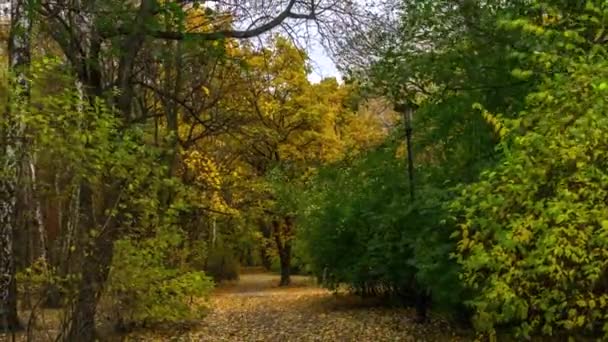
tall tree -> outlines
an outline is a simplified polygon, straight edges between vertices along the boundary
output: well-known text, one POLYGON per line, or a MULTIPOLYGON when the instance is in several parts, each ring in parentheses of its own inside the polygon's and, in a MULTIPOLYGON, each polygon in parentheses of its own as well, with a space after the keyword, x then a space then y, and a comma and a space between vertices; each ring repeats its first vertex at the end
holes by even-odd
POLYGON ((2 129, 3 163, 3 176, 0 180, 0 249, 0 317, 4 330, 14 330, 19 328, 20 324, 17 313, 17 299, 15 275, 14 242, 14 236, 16 228, 18 187, 23 148, 22 139, 24 138, 25 130, 21 117, 29 96, 28 70, 31 58, 30 51, 30 39, 32 24, 31 20, 30 3, 25 0, 12 0, 10 6, 9 61, 9 69, 12 73, 11 80, 9 105, 5 112, 2 129))
POLYGON ((309 71, 307 55, 283 37, 276 37, 264 48, 243 47, 245 64, 239 93, 244 104, 241 109, 242 124, 224 138, 228 142, 237 140, 237 144, 232 143, 238 161, 246 165, 244 172, 252 190, 244 196, 251 198, 249 207, 245 209, 258 224, 269 245, 273 245, 279 260, 281 275, 280 285, 288 285, 290 281, 293 242, 297 228, 295 199, 294 194, 315 169, 322 165, 340 160, 348 153, 359 148, 363 149, 381 140, 384 135, 378 119, 357 113, 347 106, 347 100, 350 95, 349 87, 340 85, 333 79, 326 79, 317 84, 311 84, 307 77, 309 71))

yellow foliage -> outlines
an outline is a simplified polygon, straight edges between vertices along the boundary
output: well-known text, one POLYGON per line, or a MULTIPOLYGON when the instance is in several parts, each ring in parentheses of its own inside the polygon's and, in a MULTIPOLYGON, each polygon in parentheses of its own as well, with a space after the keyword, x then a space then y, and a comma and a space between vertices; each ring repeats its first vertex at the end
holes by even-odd
POLYGON ((189 151, 184 151, 182 154, 184 164, 188 172, 194 175, 195 182, 201 189, 202 202, 207 204, 210 209, 222 212, 230 212, 231 208, 225 201, 221 195, 222 187, 222 174, 223 174, 212 159, 204 155, 197 150, 193 150, 189 151))
MULTIPOLYGON (((229 210, 222 196, 222 192, 229 188, 231 206, 247 198, 247 203, 258 203, 261 208, 270 205, 262 194, 267 190, 263 184, 264 177, 277 164, 289 165, 291 182, 309 178, 319 166, 338 161, 349 154, 360 152, 382 142, 388 132, 388 127, 396 121, 393 112, 388 110, 387 104, 381 100, 368 102, 359 111, 349 108, 346 104, 352 92, 350 86, 341 85, 334 79, 327 79, 313 85, 308 79, 309 68, 307 56, 287 39, 273 36, 271 43, 262 49, 250 43, 226 42, 226 53, 237 64, 228 66, 218 83, 228 83, 231 87, 224 88, 219 101, 213 110, 198 115, 204 119, 215 117, 218 112, 228 116, 232 125, 223 133, 199 140, 181 154, 185 171, 203 191, 204 201, 217 210, 229 210), (217 158, 228 159, 229 163, 220 162, 217 158)), ((201 125, 181 124, 179 130, 180 140, 185 141, 191 136, 204 135, 206 128, 201 125)), ((203 18, 193 11, 188 20, 193 26, 202 27, 203 18)), ((217 92, 211 85, 201 89, 207 97, 217 92)))

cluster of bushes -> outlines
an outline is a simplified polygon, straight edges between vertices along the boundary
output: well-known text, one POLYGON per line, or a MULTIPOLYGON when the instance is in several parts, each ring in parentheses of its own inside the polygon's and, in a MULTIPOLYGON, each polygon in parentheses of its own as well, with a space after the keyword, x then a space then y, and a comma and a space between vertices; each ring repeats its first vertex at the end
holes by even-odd
POLYGON ((223 246, 219 246, 211 250, 207 260, 206 271, 216 282, 236 280, 239 280, 240 264, 233 251, 223 246))
POLYGON ((201 271, 193 269, 184 262, 187 250, 183 248, 183 237, 177 228, 160 230, 153 238, 141 240, 124 239, 116 242, 114 260, 106 293, 113 319, 118 328, 127 330, 135 326, 166 323, 190 321, 202 317, 207 307, 204 299, 213 287, 213 281, 201 271))
POLYGON ((394 143, 372 152, 345 165, 326 169, 319 175, 311 188, 303 195, 298 242, 305 261, 323 284, 331 288, 347 283, 354 292, 364 295, 382 295, 397 296, 409 303, 414 303, 418 297, 432 293, 436 303, 448 308, 455 308, 460 303, 463 289, 458 286, 458 265, 449 256, 455 249, 449 238, 450 232, 444 223, 447 214, 441 204, 448 195, 428 183, 418 189, 416 202, 412 202, 409 194, 406 167, 402 159, 396 157, 398 144, 394 143))
MULTIPOLYGON (((410 199, 404 155, 397 153, 399 143, 392 143, 350 161, 322 171, 313 182, 300 203, 300 232, 298 238, 303 256, 314 272, 328 288, 347 283, 357 292, 372 294, 402 292, 431 296, 433 306, 445 308, 454 313, 466 312, 479 333, 492 337, 499 329, 509 329, 522 339, 538 335, 585 335, 608 338, 608 117, 608 53, 603 43, 598 43, 608 8, 597 1, 589 1, 576 15, 566 16, 550 10, 542 23, 522 19, 508 22, 509 29, 520 29, 537 52, 517 55, 521 67, 512 72, 515 77, 533 86, 522 100, 522 111, 508 112, 517 106, 498 106, 504 116, 477 110, 493 103, 480 96, 483 106, 471 104, 454 95, 441 103, 467 103, 466 114, 453 113, 469 128, 476 123, 465 118, 473 113, 487 122, 476 132, 495 137, 496 144, 477 141, 479 149, 463 148, 473 140, 451 139, 449 148, 441 141, 427 142, 437 131, 434 126, 420 127, 417 152, 416 201, 410 199), (496 151, 484 157, 484 153, 472 156, 478 150, 496 151), (450 161, 469 160, 474 163, 458 164, 450 161)), ((442 109, 438 101, 423 101, 414 123, 429 122, 428 113, 442 109)))
MULTIPOLYGON (((450 208, 458 224, 457 234, 458 260, 463 267, 462 278, 467 287, 475 289, 477 295, 468 303, 475 311, 474 321, 478 330, 491 332, 497 324, 516 324, 519 335, 526 336, 539 332, 550 335, 561 330, 608 334, 608 212, 606 208, 608 197, 608 98, 608 53, 604 47, 596 46, 590 51, 576 54, 577 58, 567 53, 571 49, 582 49, 589 43, 574 30, 566 36, 564 48, 549 52, 533 62, 545 63, 551 59, 557 72, 542 83, 528 98, 528 109, 515 119, 504 121, 505 137, 500 147, 505 151, 502 163, 482 173, 479 181, 464 188, 450 208)), ((560 33, 548 32, 549 37, 560 33)))

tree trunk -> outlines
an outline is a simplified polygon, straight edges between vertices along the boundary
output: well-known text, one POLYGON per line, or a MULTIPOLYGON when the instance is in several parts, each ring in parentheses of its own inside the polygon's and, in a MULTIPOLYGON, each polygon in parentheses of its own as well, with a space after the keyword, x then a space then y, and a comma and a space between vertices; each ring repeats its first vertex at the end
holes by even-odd
POLYGON ((291 284, 291 243, 292 223, 290 218, 286 218, 282 224, 277 220, 272 220, 274 237, 280 261, 280 268, 281 278, 279 286, 287 286, 291 284))
POLYGON ((29 174, 29 179, 31 183, 30 187, 32 200, 30 204, 32 212, 32 221, 36 232, 35 236, 37 244, 35 254, 34 253, 36 259, 42 259, 46 264, 48 261, 47 244, 46 229, 45 229, 39 190, 37 183, 38 182, 37 177, 35 163, 36 165, 36 157, 34 153, 29 157, 28 164, 30 173, 29 174))
MULTIPOLYGON (((59 279, 65 279, 73 269, 74 259, 78 260, 78 255, 74 258, 73 255, 76 247, 77 237, 76 233, 79 226, 80 210, 80 192, 81 184, 71 184, 71 190, 67 207, 67 218, 64 223, 63 216, 63 205, 59 203, 59 213, 58 218, 60 235, 55 248, 56 254, 53 261, 58 273, 59 279)), ((59 284, 51 284, 47 292, 48 294, 46 304, 47 307, 56 308, 60 307, 64 299, 64 295, 61 290, 59 284)), ((83 84, 79 79, 75 83, 78 96, 78 101, 76 105, 76 109, 78 113, 82 114, 84 110, 85 98, 85 93, 83 84)), ((61 192, 59 185, 59 175, 56 175, 55 182, 55 195, 58 196, 61 192)), ((91 83, 96 84, 95 89, 101 87, 100 83, 91 83)), ((78 126, 80 131, 82 123, 81 121, 78 126)), ((79 248, 78 253, 84 248, 79 248)), ((84 30, 89 31, 86 27, 84 30)), ((81 238, 80 241, 85 241, 81 238)))
POLYGON ((270 271, 272 266, 272 261, 271 256, 269 251, 271 250, 272 246, 272 239, 271 241, 272 233, 272 229, 268 227, 268 225, 262 220, 258 220, 258 226, 262 235, 264 239, 259 251, 262 264, 265 270, 270 271))
POLYGON ((263 268, 268 271, 270 271, 272 267, 272 261, 266 248, 267 247, 264 247, 260 249, 260 256, 263 268))
MULTIPOLYGON (((11 203, 5 200, 11 191, 8 187, 9 183, 3 181, 0 185, 0 193, 3 203, 0 203, 0 304, 0 333, 5 332, 14 332, 24 329, 18 317, 17 302, 17 285, 15 277, 16 269, 15 259, 16 251, 15 237, 13 229, 16 223, 16 219, 13 215, 16 206, 15 202, 11 203)), ((12 191, 16 191, 13 187, 12 191)))
POLYGON ((284 245, 282 249, 279 253, 281 270, 281 275, 280 286, 287 286, 291 284, 291 244, 288 240, 284 245))
POLYGON ((418 323, 425 323, 428 321, 428 317, 427 312, 429 307, 431 303, 431 296, 429 292, 425 289, 418 289, 415 300, 416 317, 415 321, 418 323))
MULTIPOLYGON (((62 261, 62 241, 64 233, 63 226, 63 201, 59 198, 59 194, 61 193, 59 172, 55 171, 54 176, 53 202, 57 205, 54 207, 47 203, 46 212, 50 222, 49 227, 49 244, 51 248, 49 250, 49 263, 53 268, 58 269, 61 267, 62 261), (50 221, 55 219, 55 222, 50 221), (50 208, 56 208, 54 210, 50 208)), ((53 282, 47 285, 46 298, 44 306, 48 308, 58 308, 61 303, 61 295, 59 287, 53 282)))
POLYGON ((0 332, 14 332, 18 331, 23 330, 23 326, 20 321, 18 316, 17 307, 17 284, 15 278, 13 277, 9 286, 9 294, 7 302, 6 310, 0 314, 0 332))
MULTIPOLYGON (((118 235, 118 226, 114 220, 106 217, 106 221, 93 241, 86 240, 79 243, 90 243, 91 247, 86 249, 84 260, 82 266, 81 277, 78 294, 70 317, 71 323, 65 341, 94 341, 96 336, 95 321, 97 304, 101 296, 110 271, 114 248, 114 242, 118 235)), ((93 196, 92 189, 86 184, 82 184, 80 192, 80 206, 83 213, 81 221, 81 230, 86 233, 90 233, 91 227, 99 227, 96 223, 93 207, 93 196)), ((119 201, 121 196, 115 197, 107 193, 107 197, 119 201)))
POLYGON ((103 291, 109 273, 113 252, 114 239, 111 235, 111 232, 106 232, 98 237, 95 241, 94 245, 85 258, 78 296, 72 313, 70 329, 66 341, 94 341, 96 337, 95 320, 97 303, 103 291))
MULTIPOLYGON (((74 185, 67 203, 67 216, 64 221, 63 208, 63 204, 59 203, 59 208, 58 221, 61 228, 59 237, 55 243, 53 265, 56 268, 59 279, 64 279, 73 271, 75 260, 79 260, 78 255, 74 259, 74 248, 77 244, 76 232, 79 225, 80 209, 80 186, 74 185)), ((47 294, 46 306, 52 308, 60 308, 64 300, 64 293, 62 292, 60 284, 50 284, 47 294)), ((59 186, 60 185, 56 184, 56 194, 60 194, 59 186)))
MULTIPOLYGON (((164 64, 164 77, 162 83, 163 89, 172 89, 170 98, 164 97, 160 99, 165 113, 167 145, 166 147, 167 179, 176 176, 179 165, 180 148, 179 131, 179 118, 178 105, 173 98, 178 98, 182 83, 181 66, 182 62, 181 49, 181 42, 166 42, 169 55, 164 64)), ((168 208, 174 195, 173 190, 167 187, 160 195, 163 205, 162 210, 168 208)))
MULTIPOLYGON (((96 307, 109 274, 113 255, 114 243, 119 235, 119 226, 113 219, 105 218, 107 220, 101 230, 100 235, 93 240, 90 248, 87 248, 82 268, 78 294, 70 317, 71 321, 69 331, 65 337, 67 341, 94 341, 96 333, 95 326, 96 307)), ((144 29, 148 19, 152 17, 157 2, 149 0, 142 0, 134 23, 134 31, 123 40, 122 53, 118 65, 118 84, 119 94, 115 100, 120 113, 128 120, 131 114, 133 91, 133 86, 130 80, 137 55, 141 49, 145 38, 144 29)), ((80 209, 83 214, 80 220, 80 233, 89 233, 92 228, 99 228, 95 221, 95 212, 93 206, 93 195, 91 187, 84 180, 80 192, 80 209)), ((102 87, 100 77, 88 78, 81 80, 95 96, 100 96, 102 87)), ((94 63, 100 60, 100 41, 96 39, 91 39, 91 49, 90 53, 94 63)), ((117 191, 108 191, 105 195, 107 199, 118 193, 117 191)), ((100 76, 99 72, 95 72, 95 76, 100 76)), ((82 22, 83 27, 88 22, 82 22)), ((88 30, 83 28, 82 33, 88 30)), ((92 32, 93 37, 98 36, 92 32)), ((114 197, 118 202, 119 198, 114 197)))
POLYGON ((11 95, 6 117, 6 124, 2 132, 3 157, 3 168, 6 175, 0 181, 0 225, 0 322, 5 330, 15 330, 21 327, 17 313, 17 295, 15 277, 15 249, 14 238, 17 213, 17 190, 19 186, 20 158, 23 152, 22 140, 25 129, 15 112, 22 109, 27 104, 29 97, 29 85, 27 79, 27 71, 30 65, 30 48, 31 20, 27 0, 11 0, 11 10, 9 44, 9 68, 15 78, 11 83, 11 95))

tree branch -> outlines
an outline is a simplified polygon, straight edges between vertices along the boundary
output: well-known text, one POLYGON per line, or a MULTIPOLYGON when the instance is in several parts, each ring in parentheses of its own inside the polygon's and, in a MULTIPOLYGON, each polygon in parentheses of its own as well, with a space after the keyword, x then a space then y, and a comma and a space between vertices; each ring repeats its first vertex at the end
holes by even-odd
MULTIPOLYGON (((185 40, 189 39, 196 40, 216 40, 228 38, 245 39, 258 36, 282 24, 287 19, 313 20, 316 19, 316 14, 313 8, 310 13, 297 13, 291 12, 298 0, 290 0, 286 8, 273 19, 266 23, 246 30, 223 30, 212 32, 189 32, 167 31, 148 29, 146 32, 147 35, 155 38, 167 40, 185 40)), ((110 38, 115 36, 131 34, 132 28, 123 26, 113 30, 109 30, 102 33, 103 38, 110 38)))

